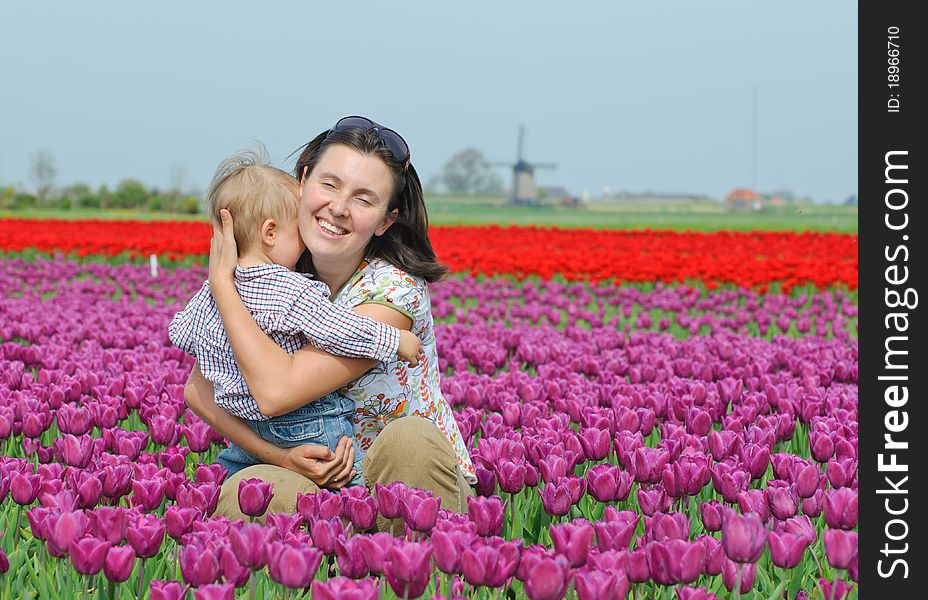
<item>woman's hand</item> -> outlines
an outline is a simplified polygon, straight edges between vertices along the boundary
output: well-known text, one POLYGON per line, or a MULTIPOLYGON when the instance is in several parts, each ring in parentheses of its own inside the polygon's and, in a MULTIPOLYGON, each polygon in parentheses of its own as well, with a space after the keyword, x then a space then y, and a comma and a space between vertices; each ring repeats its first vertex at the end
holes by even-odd
POLYGON ((238 262, 237 245, 235 240, 231 213, 226 209, 222 209, 220 213, 221 225, 213 224, 213 235, 211 240, 209 262, 209 280, 211 288, 220 285, 233 282, 235 269, 238 262))
POLYGON ((348 437, 343 437, 339 442, 334 452, 325 446, 306 444, 290 448, 285 455, 279 466, 298 473, 308 478, 321 488, 322 487, 338 489, 348 484, 354 478, 355 474, 352 469, 354 462, 354 449, 353 445, 348 437))

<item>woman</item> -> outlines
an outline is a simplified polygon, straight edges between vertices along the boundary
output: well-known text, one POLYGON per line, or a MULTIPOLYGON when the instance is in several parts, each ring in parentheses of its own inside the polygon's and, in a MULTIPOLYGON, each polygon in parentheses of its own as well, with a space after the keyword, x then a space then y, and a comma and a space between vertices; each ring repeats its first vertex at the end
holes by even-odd
MULTIPOLYGON (((368 487, 397 481, 432 491, 442 498, 442 508, 465 513, 466 498, 477 479, 451 410, 440 392, 437 353, 427 283, 443 279, 448 269, 438 264, 428 238, 428 223, 420 181, 410 162, 408 147, 399 135, 362 117, 347 117, 305 145, 294 170, 301 183, 300 232, 309 254, 308 272, 328 285, 334 302, 354 307, 359 313, 419 335, 425 354, 414 369, 399 361, 386 363, 332 356, 308 345, 290 357, 259 329, 238 296, 233 279, 236 256, 231 217, 225 212, 221 234, 214 235, 210 261, 210 284, 235 356, 249 389, 270 416, 286 415, 334 390, 356 402, 355 435, 365 452, 364 473, 368 487)), ((229 478, 223 486, 218 512, 234 518, 241 517, 237 504, 238 481, 253 476, 276 484, 269 513, 295 510, 296 494, 316 491, 320 487, 339 488, 352 479, 353 448, 345 437, 334 452, 325 447, 306 445, 284 450, 262 439, 242 422, 214 406, 211 386, 195 367, 185 390, 188 405, 228 440, 266 464, 245 468, 229 478)))

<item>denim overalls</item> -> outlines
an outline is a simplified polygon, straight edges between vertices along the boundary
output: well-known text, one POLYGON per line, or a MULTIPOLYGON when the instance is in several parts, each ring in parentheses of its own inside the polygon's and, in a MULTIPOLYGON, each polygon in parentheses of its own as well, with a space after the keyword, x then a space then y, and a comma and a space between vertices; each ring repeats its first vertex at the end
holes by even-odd
MULTIPOLYGON (((347 485, 364 485, 362 463, 364 455, 354 436, 353 423, 355 408, 355 402, 336 393, 331 393, 319 399, 289 413, 262 421, 243 419, 244 423, 264 439, 281 448, 289 448, 305 444, 324 445, 334 451, 340 439, 345 436, 350 438, 354 447, 355 457, 353 468, 357 476, 347 485)), ((228 477, 249 466, 263 464, 263 462, 232 443, 219 454, 218 461, 228 472, 228 477)))

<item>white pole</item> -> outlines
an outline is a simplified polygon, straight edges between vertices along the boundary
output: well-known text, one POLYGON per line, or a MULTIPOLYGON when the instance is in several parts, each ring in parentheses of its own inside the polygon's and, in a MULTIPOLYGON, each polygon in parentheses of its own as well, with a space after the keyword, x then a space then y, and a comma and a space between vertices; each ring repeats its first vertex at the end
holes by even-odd
POLYGON ((157 255, 153 254, 150 257, 150 267, 151 277, 157 277, 158 273, 158 259, 157 255))

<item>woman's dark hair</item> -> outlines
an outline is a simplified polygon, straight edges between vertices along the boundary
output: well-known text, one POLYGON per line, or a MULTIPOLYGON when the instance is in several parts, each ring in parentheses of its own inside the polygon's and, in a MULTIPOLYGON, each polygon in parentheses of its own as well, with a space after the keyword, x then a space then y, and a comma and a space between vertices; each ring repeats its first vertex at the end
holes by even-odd
MULTIPOLYGON (((330 145, 343 144, 362 153, 378 157, 387 165, 393 175, 393 190, 387 209, 388 213, 397 208, 398 214, 394 222, 382 236, 374 236, 365 251, 366 256, 383 259, 411 274, 422 278, 431 283, 442 280, 448 275, 449 269, 438 262, 428 235, 428 218, 421 183, 415 170, 410 163, 405 170, 390 150, 386 148, 374 130, 365 132, 360 127, 332 132, 323 132, 301 148, 294 170, 295 177, 302 181, 304 172, 311 173, 322 154, 330 145)), ((297 266, 301 268, 310 266, 308 251, 297 266)))

